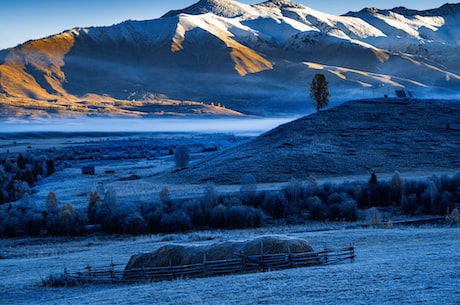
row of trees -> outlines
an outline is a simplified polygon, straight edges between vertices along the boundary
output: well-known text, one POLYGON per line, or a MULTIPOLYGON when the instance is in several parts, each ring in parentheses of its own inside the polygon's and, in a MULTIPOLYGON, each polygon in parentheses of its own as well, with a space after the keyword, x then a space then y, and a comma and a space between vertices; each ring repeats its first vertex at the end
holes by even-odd
POLYGON ((460 201, 460 174, 452 176, 432 177, 426 181, 404 180, 396 172, 391 180, 380 182, 374 174, 366 181, 335 184, 327 183, 319 185, 313 177, 303 182, 292 179, 286 187, 278 191, 257 191, 255 176, 245 175, 242 180, 240 192, 236 195, 219 195, 213 185, 209 185, 201 198, 185 200, 173 200, 167 187, 160 192, 157 199, 137 205, 117 202, 116 192, 110 189, 91 192, 87 209, 76 210, 70 202, 59 206, 55 193, 49 193, 44 206, 35 205, 25 196, 20 204, 14 207, 10 204, 4 205, 0 212, 0 236, 35 235, 77 235, 95 231, 100 231, 110 234, 114 233, 134 235, 152 233, 166 233, 213 228, 218 229, 229 229, 258 227, 268 223, 293 224, 302 224, 305 220, 354 221, 365 218, 363 210, 373 207, 391 207, 402 214, 417 215, 427 214, 444 215, 456 210, 456 206, 460 201))

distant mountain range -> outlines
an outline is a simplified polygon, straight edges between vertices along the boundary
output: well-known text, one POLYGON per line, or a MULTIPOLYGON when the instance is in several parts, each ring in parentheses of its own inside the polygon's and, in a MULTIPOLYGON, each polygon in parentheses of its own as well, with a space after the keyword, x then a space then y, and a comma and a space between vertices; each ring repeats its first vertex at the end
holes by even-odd
POLYGON ((76 28, 45 38, 28 42, 0 52, 0 102, 7 113, 24 113, 30 116, 32 112, 61 113, 115 113, 141 115, 150 114, 171 114, 184 113, 233 115, 238 113, 268 115, 305 111, 309 104, 308 90, 311 79, 317 72, 326 73, 333 99, 345 99, 393 94, 395 88, 406 88, 413 91, 416 96, 424 96, 436 93, 455 94, 460 82, 460 4, 446 4, 437 9, 418 11, 400 7, 389 10, 369 8, 339 16, 326 14, 288 0, 272 0, 253 5, 247 5, 231 0, 202 0, 182 10, 168 12, 162 18, 145 21, 128 21, 108 27, 76 28))

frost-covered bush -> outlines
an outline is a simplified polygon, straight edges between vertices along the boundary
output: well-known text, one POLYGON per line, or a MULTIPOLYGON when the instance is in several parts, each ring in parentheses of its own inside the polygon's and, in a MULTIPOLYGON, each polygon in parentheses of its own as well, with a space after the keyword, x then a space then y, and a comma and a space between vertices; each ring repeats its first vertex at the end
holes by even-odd
POLYGON ((133 235, 138 235, 145 234, 146 232, 147 225, 144 219, 139 212, 135 212, 126 216, 125 220, 124 220, 122 228, 123 228, 123 233, 133 235))
POLYGON ((53 213, 57 213, 58 209, 58 200, 56 194, 53 192, 49 192, 47 196, 46 203, 46 209, 47 213, 51 214, 53 213))
POLYGON ((315 196, 307 199, 307 205, 309 210, 310 216, 311 219, 316 220, 325 220, 327 216, 326 212, 326 208, 321 201, 319 197, 315 196))
POLYGON ((189 151, 186 145, 179 145, 176 149, 174 153, 174 155, 176 166, 178 169, 182 169, 187 167, 190 160, 190 156, 189 151))
POLYGON ((62 235, 75 235, 81 232, 81 221, 79 213, 77 213, 74 207, 71 203, 67 203, 62 206, 59 212, 59 228, 60 226, 59 233, 62 235))
POLYGON ((343 219, 347 221, 357 221, 358 219, 358 208, 356 203, 353 199, 349 198, 347 200, 340 205, 340 214, 343 219))
POLYGON ((258 227, 262 225, 263 219, 263 215, 260 210, 253 207, 245 206, 232 206, 228 208, 227 215, 226 220, 227 218, 227 226, 230 228, 249 228, 258 227))
POLYGON ((404 182, 399 172, 395 170, 395 172, 389 183, 390 190, 391 202, 396 204, 400 203, 404 185, 404 182))
POLYGON ((254 175, 250 174, 244 174, 241 179, 241 183, 240 192, 241 196, 243 196, 247 194, 255 193, 257 190, 257 181, 254 175))
POLYGON ((146 227, 146 231, 150 233, 156 233, 160 232, 161 226, 161 216, 165 213, 165 209, 164 205, 160 202, 155 202, 151 203, 149 202, 141 205, 140 208, 140 212, 145 221, 146 227))
POLYGON ((420 212, 420 208, 418 202, 417 195, 413 193, 406 196, 405 194, 402 198, 402 208, 404 213, 408 215, 418 215, 420 212))
POLYGON ((439 204, 435 207, 434 212, 435 214, 440 215, 448 215, 456 206, 456 204, 454 200, 454 196, 449 192, 448 191, 444 191, 441 195, 440 197, 439 204))
POLYGON ((367 210, 366 217, 366 219, 369 225, 372 226, 377 226, 381 225, 383 220, 382 216, 380 212, 377 208, 374 207, 367 210))
POLYGON ((190 218, 188 214, 181 210, 162 215, 161 221, 160 222, 160 226, 161 232, 171 233, 176 232, 183 232, 188 230, 192 228, 192 223, 190 218))
POLYGON ((246 205, 257 206, 258 200, 256 199, 257 195, 257 182, 255 176, 251 174, 244 174, 241 180, 240 194, 240 198, 243 204, 246 205))
POLYGON ((451 213, 447 218, 448 223, 452 225, 460 225, 460 213, 458 209, 459 208, 454 208, 451 213))
POLYGON ((91 191, 89 197, 89 202, 87 211, 88 219, 91 224, 94 224, 95 222, 96 215, 97 205, 101 203, 101 197, 100 197, 98 192, 96 191, 91 191))
POLYGON ((339 193, 335 192, 331 194, 330 194, 327 200, 328 205, 341 204, 350 198, 348 196, 346 193, 343 192, 339 193))
POLYGON ((43 229, 44 229, 45 219, 42 213, 35 211, 30 211, 24 215, 23 221, 24 225, 25 233, 30 236, 36 236, 40 235, 43 229))
POLYGON ((210 222, 210 215, 212 212, 213 207, 206 204, 202 201, 196 200, 189 200, 183 204, 183 208, 189 217, 194 227, 205 227, 209 226, 210 222))
POLYGON ((284 195, 283 193, 279 192, 271 191, 273 192, 266 192, 264 200, 262 204, 263 209, 274 219, 279 219, 283 217, 285 212, 285 209, 288 204, 287 200, 284 195))
POLYGON ((216 206, 218 203, 218 195, 216 190, 214 184, 210 183, 208 183, 202 198, 201 197, 201 202, 203 206, 204 209, 209 210, 216 206))

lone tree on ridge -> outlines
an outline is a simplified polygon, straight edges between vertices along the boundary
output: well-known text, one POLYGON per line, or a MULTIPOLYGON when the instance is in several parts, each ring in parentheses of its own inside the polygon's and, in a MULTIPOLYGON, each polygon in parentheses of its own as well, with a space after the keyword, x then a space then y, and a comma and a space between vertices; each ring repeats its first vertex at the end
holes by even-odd
POLYGON ((324 74, 316 74, 312 80, 311 84, 310 93, 310 97, 314 99, 314 105, 316 108, 318 112, 329 104, 329 96, 328 83, 324 74))

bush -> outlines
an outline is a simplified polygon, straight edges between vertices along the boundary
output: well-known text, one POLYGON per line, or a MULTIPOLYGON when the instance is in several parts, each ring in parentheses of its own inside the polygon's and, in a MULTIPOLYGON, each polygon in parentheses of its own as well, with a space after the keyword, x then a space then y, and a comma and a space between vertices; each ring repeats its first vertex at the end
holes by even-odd
POLYGON ((241 180, 240 195, 241 201, 246 205, 253 205, 249 203, 251 203, 252 199, 255 195, 257 190, 257 182, 255 176, 251 174, 244 174, 241 180))
POLYGON ((252 228, 261 226, 263 218, 263 215, 260 210, 253 207, 243 206, 233 206, 228 208, 228 216, 226 217, 227 221, 227 226, 232 229, 243 228, 252 228))
POLYGON ((340 214, 343 219, 347 221, 354 221, 358 220, 358 210, 356 202, 352 199, 351 198, 343 202, 340 206, 340 214))
POLYGON ((449 192, 445 191, 441 194, 440 198, 439 203, 435 208, 434 213, 438 215, 447 215, 452 211, 454 210, 456 205, 454 200, 454 196, 449 192))
POLYGON ((447 218, 449 224, 454 225, 460 225, 460 214, 458 208, 454 208, 451 213, 447 218))
POLYGON ((101 201, 101 199, 97 191, 92 191, 94 192, 90 192, 88 208, 87 210, 88 218, 89 222, 93 224, 95 223, 96 214, 97 206, 101 201))
POLYGON ((285 209, 288 204, 287 199, 279 192, 266 192, 264 200, 262 204, 263 209, 274 219, 279 219, 283 217, 285 213, 285 209))
POLYGON ((227 226, 228 222, 228 220, 227 207, 222 204, 219 204, 219 205, 213 208, 211 212, 210 223, 211 221, 210 225, 215 228, 222 228, 227 226))
POLYGON ((161 231, 161 220, 162 216, 164 213, 165 209, 163 204, 161 203, 145 203, 141 205, 140 210, 141 214, 143 217, 145 221, 146 227, 146 231, 150 232, 151 233, 157 233, 161 231))
POLYGON ((190 160, 190 155, 187 146, 183 145, 179 145, 174 153, 174 155, 176 166, 179 169, 183 169, 187 167, 190 160))
POLYGON ((316 220, 325 220, 327 215, 326 212, 326 207, 324 206, 319 198, 315 196, 316 197, 311 197, 307 199, 307 203, 310 214, 311 219, 316 220))
POLYGON ((415 194, 411 194, 407 196, 403 196, 402 201, 402 208, 405 214, 412 215, 412 216, 415 215, 419 214, 419 209, 420 211, 417 201, 417 195, 415 194))
POLYGON ((161 231, 166 233, 183 232, 192 228, 192 223, 190 218, 188 214, 183 211, 179 210, 168 214, 164 214, 161 219, 160 224, 161 231))
POLYGON ((395 171, 395 172, 389 184, 390 190, 391 202, 396 204, 400 203, 404 185, 404 183, 398 171, 395 171))
POLYGON ((374 208, 369 209, 366 214, 366 218, 370 226, 376 226, 381 225, 383 220, 380 212, 377 208, 373 207, 374 208))
POLYGON ((123 233, 132 235, 136 235, 145 234, 147 226, 144 219, 139 212, 135 212, 128 215, 126 217, 123 224, 123 233))

